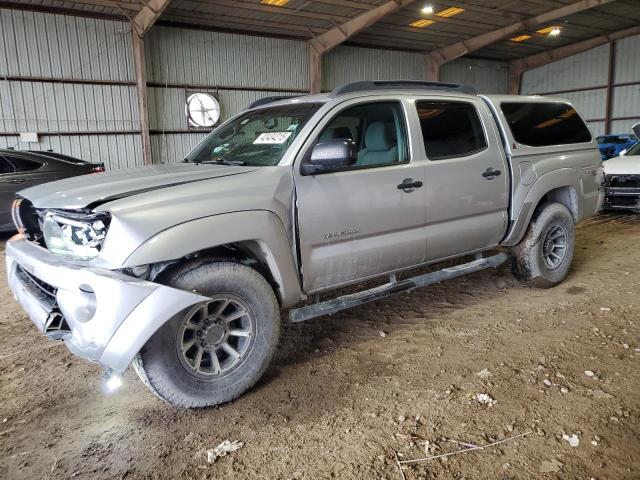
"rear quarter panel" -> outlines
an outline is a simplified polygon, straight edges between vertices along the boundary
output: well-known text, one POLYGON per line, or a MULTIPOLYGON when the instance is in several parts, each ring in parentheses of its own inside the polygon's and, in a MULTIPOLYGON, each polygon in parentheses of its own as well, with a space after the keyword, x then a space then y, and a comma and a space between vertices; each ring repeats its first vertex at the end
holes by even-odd
POLYGON ((555 189, 569 186, 571 193, 571 210, 577 223, 593 215, 599 209, 600 189, 603 178, 601 156, 594 135, 590 142, 540 147, 532 147, 518 143, 514 138, 500 107, 501 102, 560 102, 572 105, 568 100, 556 98, 533 96, 489 96, 484 97, 494 111, 504 136, 505 148, 510 156, 512 175, 510 216, 511 224, 510 230, 503 241, 503 245, 512 245, 518 242, 524 235, 537 206, 546 194, 555 189))

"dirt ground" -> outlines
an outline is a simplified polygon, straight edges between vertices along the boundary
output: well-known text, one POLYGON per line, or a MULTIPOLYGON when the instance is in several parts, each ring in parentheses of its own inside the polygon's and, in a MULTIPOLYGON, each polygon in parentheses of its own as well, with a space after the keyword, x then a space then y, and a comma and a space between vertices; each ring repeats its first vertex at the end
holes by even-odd
POLYGON ((394 297, 341 314, 287 327, 277 360, 260 384, 235 402, 216 409, 183 412, 162 403, 142 386, 132 371, 127 372, 123 388, 111 396, 101 393, 100 369, 73 357, 65 348, 40 336, 11 297, 3 274, 0 283, 0 479, 137 479, 402 479, 392 451, 405 460, 465 449, 456 441, 479 445, 528 432, 532 433, 494 447, 404 467, 405 479, 530 479, 535 478, 602 479, 640 479, 640 216, 616 215, 598 216, 578 227, 576 256, 571 274, 563 284, 551 290, 530 290, 513 279, 507 266, 394 297), (206 451, 226 439, 242 441, 245 447, 208 465, 206 451), (475 395, 484 393, 496 401, 491 407, 480 403, 475 395), (563 436, 579 439, 575 448, 563 436))

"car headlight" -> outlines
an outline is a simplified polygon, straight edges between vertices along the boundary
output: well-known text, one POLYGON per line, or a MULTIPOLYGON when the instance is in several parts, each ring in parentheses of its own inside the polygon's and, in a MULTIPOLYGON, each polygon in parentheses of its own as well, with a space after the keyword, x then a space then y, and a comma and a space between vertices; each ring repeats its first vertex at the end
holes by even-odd
POLYGON ((57 212, 49 212, 45 214, 42 228, 45 242, 51 252, 79 260, 91 260, 99 254, 106 236, 110 217, 106 213, 66 216, 57 212))

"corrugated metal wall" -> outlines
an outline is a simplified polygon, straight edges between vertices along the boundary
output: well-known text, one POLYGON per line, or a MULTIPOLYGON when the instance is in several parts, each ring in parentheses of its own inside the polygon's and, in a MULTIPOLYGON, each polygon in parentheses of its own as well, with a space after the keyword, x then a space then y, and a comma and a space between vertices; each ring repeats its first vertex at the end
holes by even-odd
MULTIPOLYGON (((330 51, 323 59, 323 90, 330 90, 339 85, 355 81, 372 79, 381 80, 400 79, 421 80, 425 79, 425 56, 420 53, 348 46, 342 46, 330 51)), ((481 93, 506 93, 508 68, 505 62, 491 61, 463 58, 444 65, 441 72, 441 80, 447 82, 462 83, 473 86, 481 93)))
POLYGON ((323 76, 322 89, 327 91, 346 83, 363 80, 383 80, 412 79, 417 80, 424 79, 425 71, 424 54, 390 50, 344 46, 340 46, 326 54, 323 58, 322 72, 323 76))
POLYGON ((640 121, 640 34, 620 40, 616 42, 615 57, 614 83, 618 84, 635 82, 634 86, 630 85, 614 87, 612 93, 613 108, 611 129, 613 133, 632 131, 632 126, 640 121), (636 117, 620 120, 614 120, 620 117, 636 117))
POLYGON ((198 91, 213 93, 219 100, 222 112, 221 120, 225 120, 243 109, 254 100, 271 95, 301 94, 308 89, 308 69, 306 44, 300 41, 177 28, 157 27, 150 31, 146 39, 147 74, 149 84, 149 105, 150 127, 152 131, 152 150, 154 162, 180 161, 188 151, 202 139, 204 134, 189 128, 185 111, 185 103, 188 94, 198 91))
POLYGON ((50 149, 89 160, 104 162, 108 168, 131 166, 141 162, 141 153, 136 94, 134 84, 135 78, 131 54, 130 26, 126 23, 106 20, 4 9, 0 9, 0 147, 7 148, 43 150, 50 149), (40 143, 21 143, 18 136, 20 132, 39 132, 40 143))
MULTIPOLYGON (((143 164, 129 23, 115 21, 4 9, 0 9, 0 147, 13 147, 21 149, 51 149, 94 161, 103 161, 109 169, 143 164), (24 144, 18 141, 19 132, 38 132, 40 143, 24 144)), ((308 89, 308 64, 306 43, 301 41, 159 26, 152 29, 145 39, 153 162, 180 161, 207 133, 189 127, 185 112, 187 94, 202 90, 215 94, 221 103, 223 120, 235 114, 252 101, 270 95, 302 94, 308 89)), ((424 55, 411 52, 343 46, 332 51, 323 58, 323 89, 329 90, 340 84, 366 79, 424 79, 424 55)), ((506 90, 506 67, 501 63, 462 58, 443 67, 443 80, 472 84, 482 92, 499 93, 506 90)))
POLYGON ((465 84, 475 87, 479 93, 488 94, 507 94, 508 72, 508 64, 505 62, 485 60, 469 58, 461 58, 441 66, 441 81, 465 84))
MULTIPOLYGON (((587 51, 524 73, 522 80, 521 94, 550 94, 568 99, 574 104, 583 117, 587 119, 591 129, 595 135, 605 134, 607 110, 607 90, 610 49, 610 44, 605 44, 587 51)), ((609 133, 622 133, 631 132, 631 126, 640 121, 640 36, 634 36, 615 42, 613 86, 612 91, 611 126, 609 133)))

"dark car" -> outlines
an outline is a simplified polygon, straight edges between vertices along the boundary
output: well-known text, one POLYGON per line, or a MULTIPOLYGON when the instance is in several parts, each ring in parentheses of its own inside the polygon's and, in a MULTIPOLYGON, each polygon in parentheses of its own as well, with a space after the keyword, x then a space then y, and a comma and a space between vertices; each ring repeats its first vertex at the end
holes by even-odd
POLYGON ((11 231, 15 229, 11 216, 11 208, 16 192, 31 186, 69 177, 105 171, 102 163, 92 163, 72 157, 57 153, 45 151, 20 151, 8 149, 4 150, 0 149, 0 231, 11 231))
POLYGON ((618 156, 623 151, 634 145, 639 139, 633 134, 611 134, 609 135, 603 135, 596 138, 603 161, 618 156))

